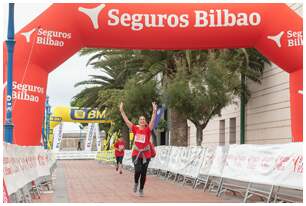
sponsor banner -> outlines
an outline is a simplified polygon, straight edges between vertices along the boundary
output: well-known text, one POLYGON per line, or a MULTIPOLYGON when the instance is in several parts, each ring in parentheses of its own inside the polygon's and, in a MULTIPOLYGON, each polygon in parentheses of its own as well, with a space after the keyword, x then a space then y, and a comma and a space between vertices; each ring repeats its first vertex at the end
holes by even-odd
POLYGON ((168 169, 170 172, 177 173, 193 177, 197 177, 204 158, 205 149, 201 147, 172 147, 170 154, 168 165, 168 169))
POLYGON ((115 159, 114 150, 104 150, 102 151, 98 151, 96 157, 97 160, 100 160, 110 162, 115 162, 115 159))
MULTIPOLYGON (((303 156, 302 143, 288 143, 290 144, 266 145, 241 145, 219 146, 208 146, 204 148, 198 147, 186 147, 160 146, 156 147, 157 156, 150 161, 149 168, 160 169, 197 178, 198 174, 222 177, 248 182, 259 183, 303 190, 303 156)), ((131 158, 130 149, 126 154, 123 164, 133 166, 131 158)))
POLYGON ((205 149, 205 153, 204 155, 203 162, 200 169, 199 174, 204 175, 208 175, 214 159, 215 153, 217 146, 213 145, 209 145, 211 146, 206 146, 205 149))
POLYGON ((6 184, 7 193, 10 195, 18 190, 28 183, 40 177, 50 175, 50 169, 56 161, 52 158, 52 153, 49 151, 43 149, 43 147, 37 146, 27 146, 27 147, 4 143, 3 148, 3 172, 4 180, 6 184))
POLYGON ((188 150, 188 156, 186 160, 187 160, 184 164, 182 169, 180 173, 187 176, 196 178, 199 174, 199 173, 203 160, 206 149, 201 147, 190 147, 188 150))
POLYGON ((168 169, 168 165, 169 163, 172 146, 158 146, 154 149, 156 149, 156 156, 153 158, 151 158, 151 161, 149 165, 149 168, 159 169, 167 171, 168 169))
POLYGON ((60 150, 60 147, 63 135, 63 124, 61 123, 55 127, 53 131, 54 136, 53 143, 53 150, 58 151, 60 150))
POLYGON ((91 151, 92 147, 93 138, 95 130, 95 124, 93 123, 89 123, 88 125, 88 129, 86 137, 85 147, 85 151, 91 151))
POLYGON ((169 165, 169 171, 176 173, 192 176, 197 176, 203 160, 203 148, 197 147, 173 147, 171 153, 169 165))
POLYGON ((225 146, 219 146, 216 148, 214 158, 211 166, 209 170, 209 175, 212 176, 216 176, 220 177, 222 174, 224 166, 226 161, 226 157, 229 149, 229 146, 227 145, 225 146))
POLYGON ((57 106, 52 108, 52 116, 50 117, 50 121, 56 122, 60 122, 60 121, 65 122, 69 122, 90 123, 111 123, 111 120, 107 119, 106 116, 106 109, 102 111, 103 112, 94 109, 88 108, 78 108, 74 107, 72 108, 65 106, 57 106))
POLYGON ((96 110, 89 108, 71 108, 70 111, 70 118, 73 120, 106 120, 106 110, 105 110, 102 112, 98 110, 96 110))
POLYGON ((232 145, 230 146, 222 176, 226 178, 236 179, 243 181, 274 185, 303 190, 303 148, 302 143, 288 143, 290 144, 268 145, 232 145))
POLYGON ((62 120, 62 117, 51 116, 50 119, 50 121, 59 122, 63 121, 62 120))
POLYGON ((184 152, 185 154, 186 150, 186 147, 174 147, 174 145, 171 149, 170 157, 169 158, 168 171, 175 173, 179 173, 179 170, 181 166, 181 155, 182 157, 184 152))

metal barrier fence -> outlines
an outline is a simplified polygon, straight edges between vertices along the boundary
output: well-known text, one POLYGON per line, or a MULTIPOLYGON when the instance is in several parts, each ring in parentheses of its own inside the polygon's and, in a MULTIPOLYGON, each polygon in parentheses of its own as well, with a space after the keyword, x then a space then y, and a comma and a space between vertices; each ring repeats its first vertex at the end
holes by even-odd
POLYGON ((55 161, 51 166, 50 171, 50 175, 44 176, 42 176, 30 182, 29 182, 15 192, 9 195, 9 202, 12 203, 32 203, 33 198, 34 199, 40 199, 41 194, 53 192, 54 188, 54 184, 56 180, 56 178, 55 173, 57 165, 55 161))
MULTIPOLYGON (((299 202, 303 201, 303 190, 300 185, 301 178, 303 173, 302 168, 303 162, 301 144, 297 143, 288 143, 290 144, 266 145, 241 145, 202 147, 185 147, 163 146, 156 147, 157 155, 151 160, 148 170, 148 174, 156 175, 165 180, 169 180, 186 186, 190 182, 195 190, 202 184, 204 192, 207 188, 209 192, 214 192, 218 197, 229 192, 235 195, 239 194, 242 198, 242 202, 255 201, 261 197, 261 201, 272 202, 299 202)), ((123 167, 129 170, 133 169, 130 150, 125 150, 126 155, 123 160, 123 167)), ((102 161, 106 161, 114 157, 114 152, 103 153, 104 156, 98 157, 102 161)))

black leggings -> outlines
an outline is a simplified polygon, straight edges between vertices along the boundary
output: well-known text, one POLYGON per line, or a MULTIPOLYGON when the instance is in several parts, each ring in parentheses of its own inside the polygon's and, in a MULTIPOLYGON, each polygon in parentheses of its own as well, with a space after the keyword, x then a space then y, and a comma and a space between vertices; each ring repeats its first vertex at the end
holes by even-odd
POLYGON ((148 166, 150 159, 151 158, 146 159, 146 163, 143 164, 143 159, 139 157, 136 163, 136 165, 134 162, 136 158, 136 156, 133 156, 132 158, 134 166, 135 171, 134 176, 135 185, 136 183, 137 185, 140 177, 140 187, 141 191, 144 187, 144 186, 146 179, 146 175, 148 166))
POLYGON ((119 157, 116 157, 116 161, 117 165, 120 164, 122 164, 123 156, 119 157))

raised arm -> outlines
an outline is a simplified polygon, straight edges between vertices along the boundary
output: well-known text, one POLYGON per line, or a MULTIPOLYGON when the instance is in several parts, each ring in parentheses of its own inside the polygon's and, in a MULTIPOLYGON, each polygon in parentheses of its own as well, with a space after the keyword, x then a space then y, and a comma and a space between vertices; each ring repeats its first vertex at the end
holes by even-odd
POLYGON ((152 130, 154 126, 155 119, 156 117, 157 105, 154 101, 152 104, 152 107, 153 109, 151 119, 149 125, 150 130, 152 130))
POLYGON ((123 102, 121 102, 120 105, 119 109, 120 109, 121 116, 123 117, 124 121, 129 128, 130 130, 132 127, 133 123, 129 121, 129 120, 124 111, 123 106, 123 102))

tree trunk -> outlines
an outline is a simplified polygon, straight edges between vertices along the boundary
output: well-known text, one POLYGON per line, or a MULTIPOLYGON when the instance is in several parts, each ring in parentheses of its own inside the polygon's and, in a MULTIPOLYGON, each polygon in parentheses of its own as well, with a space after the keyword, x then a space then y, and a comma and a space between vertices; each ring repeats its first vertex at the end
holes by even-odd
POLYGON ((129 148, 130 144, 129 135, 129 130, 127 126, 123 126, 121 129, 122 137, 124 139, 125 143, 125 148, 127 149, 131 149, 129 148))
POLYGON ((196 126, 196 138, 197 146, 201 146, 202 145, 203 135, 203 128, 200 126, 196 126))
POLYGON ((170 128, 170 145, 175 146, 187 146, 188 142, 187 131, 188 126, 187 125, 187 118, 183 116, 180 112, 173 109, 171 109, 170 112, 170 117, 171 121, 170 128))

